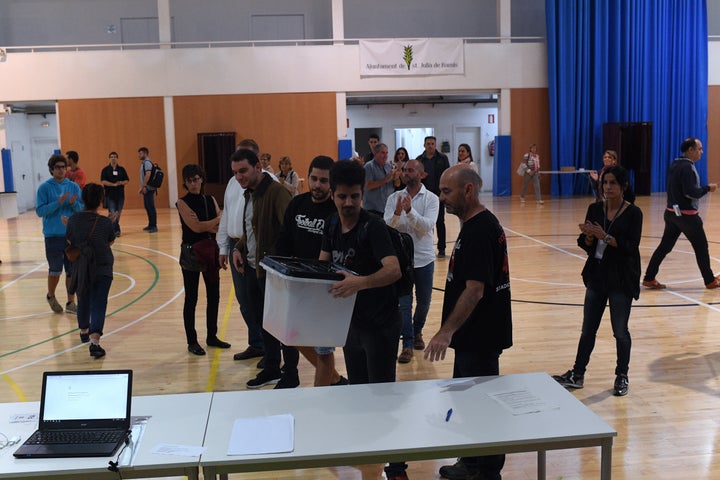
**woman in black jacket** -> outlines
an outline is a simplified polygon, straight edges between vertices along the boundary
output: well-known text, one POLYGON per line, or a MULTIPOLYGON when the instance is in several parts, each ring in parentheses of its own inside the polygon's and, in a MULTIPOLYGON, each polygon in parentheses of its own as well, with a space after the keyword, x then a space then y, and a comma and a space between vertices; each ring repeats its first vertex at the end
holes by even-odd
POLYGON ((556 380, 567 388, 583 388, 585 371, 595 344, 595 339, 605 307, 609 300, 612 329, 616 340, 617 358, 615 373, 614 393, 617 397, 626 395, 629 387, 628 373, 631 345, 631 339, 628 326, 632 300, 639 297, 641 269, 639 247, 642 229, 642 213, 639 208, 625 199, 624 194, 628 187, 628 172, 620 166, 612 166, 605 169, 601 178, 605 200, 591 204, 588 209, 584 223, 579 225, 581 232, 577 243, 588 255, 582 275, 586 290, 582 329, 574 367, 562 375, 553 376, 556 380))

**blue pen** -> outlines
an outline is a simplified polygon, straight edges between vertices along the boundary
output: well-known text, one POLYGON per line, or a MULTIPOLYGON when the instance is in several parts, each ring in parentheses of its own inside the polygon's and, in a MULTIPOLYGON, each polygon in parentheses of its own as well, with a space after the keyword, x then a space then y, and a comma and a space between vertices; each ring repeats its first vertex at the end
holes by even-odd
POLYGON ((445 421, 448 422, 450 419, 453 412, 453 410, 451 407, 447 412, 445 421))

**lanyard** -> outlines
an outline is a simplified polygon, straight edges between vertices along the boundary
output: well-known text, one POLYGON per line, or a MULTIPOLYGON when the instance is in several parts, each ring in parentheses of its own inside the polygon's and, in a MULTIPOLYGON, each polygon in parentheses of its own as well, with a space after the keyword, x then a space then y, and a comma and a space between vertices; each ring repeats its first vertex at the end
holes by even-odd
POLYGON ((610 224, 606 226, 607 219, 608 215, 608 205, 606 200, 605 205, 603 221, 603 229, 608 236, 614 222, 617 218, 620 213, 625 209, 626 205, 624 201, 620 207, 615 213, 615 214, 610 222, 610 224))

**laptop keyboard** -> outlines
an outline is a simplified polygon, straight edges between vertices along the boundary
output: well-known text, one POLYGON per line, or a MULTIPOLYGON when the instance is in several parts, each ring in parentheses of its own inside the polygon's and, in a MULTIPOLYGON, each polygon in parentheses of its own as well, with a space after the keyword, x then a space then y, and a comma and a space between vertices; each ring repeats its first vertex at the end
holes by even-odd
POLYGON ((82 430, 80 431, 44 431, 46 432, 37 431, 27 440, 26 444, 48 445, 49 444, 88 444, 117 443, 126 436, 127 432, 120 430, 82 430))

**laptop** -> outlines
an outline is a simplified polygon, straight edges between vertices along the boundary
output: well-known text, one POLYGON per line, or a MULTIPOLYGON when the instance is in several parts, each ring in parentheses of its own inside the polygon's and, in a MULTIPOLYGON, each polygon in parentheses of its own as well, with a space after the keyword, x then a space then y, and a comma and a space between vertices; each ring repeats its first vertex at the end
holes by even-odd
POLYGON ((129 438, 131 414, 132 370, 98 370, 85 371, 44 372, 43 378, 38 428, 13 455, 18 458, 46 458, 111 456, 129 438))

